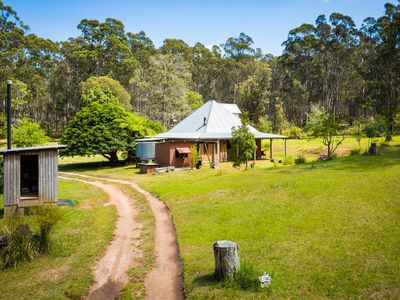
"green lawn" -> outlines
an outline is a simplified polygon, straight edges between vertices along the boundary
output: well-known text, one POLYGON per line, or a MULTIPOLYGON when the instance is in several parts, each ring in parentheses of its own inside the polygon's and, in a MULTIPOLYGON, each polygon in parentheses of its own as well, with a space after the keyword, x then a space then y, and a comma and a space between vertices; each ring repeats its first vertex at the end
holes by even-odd
POLYGON ((112 233, 116 217, 116 209, 112 206, 103 206, 109 196, 102 191, 90 185, 78 182, 59 180, 59 198, 71 198, 79 204, 75 207, 63 207, 63 220, 56 227, 51 237, 53 247, 49 255, 43 256, 33 261, 20 264, 14 269, 0 270, 0 299, 78 299, 87 293, 93 281, 92 274, 92 267, 101 256, 112 237, 112 233))
MULTIPOLYGON (((60 169, 107 177, 133 180, 163 199, 171 210, 177 230, 180 252, 184 265, 184 283, 188 299, 262 299, 268 296, 266 292, 257 293, 230 289, 212 279, 213 265, 212 243, 220 239, 230 239, 239 243, 241 259, 252 263, 259 272, 267 271, 272 277, 271 298, 400 298, 400 195, 398 191, 400 184, 400 137, 395 137, 395 143, 383 148, 381 155, 344 157, 328 162, 318 162, 295 166, 274 165, 267 161, 257 162, 255 169, 247 171, 233 169, 229 163, 222 164, 218 170, 204 167, 200 170, 180 171, 158 175, 140 175, 133 166, 112 167, 105 165, 102 157, 82 158, 67 158, 60 161, 60 169)), ((87 185, 61 181, 59 197, 70 197, 79 201, 79 208, 67 208, 65 222, 57 227, 55 249, 51 256, 20 265, 17 269, 0 272, 0 298, 16 298, 14 282, 18 282, 18 298, 57 298, 78 296, 85 293, 91 281, 90 270, 110 236, 115 215, 111 207, 101 207, 104 194, 87 185)), ((132 295, 139 289, 139 296, 143 296, 143 279, 152 262, 152 256, 145 256, 140 268, 131 270, 131 283, 125 287, 124 295, 132 295)), ((289 140, 289 154, 305 153, 310 162, 316 158, 320 145, 316 140, 289 140)), ((144 199, 139 198, 139 205, 143 208, 142 220, 145 224, 145 253, 151 253, 154 223, 144 199)), ((359 145, 355 139, 347 139, 339 154, 344 155, 359 145)), ((284 149, 276 142, 277 155, 284 149)), ((135 192, 125 187, 126 191, 136 197, 135 192)))
MULTIPOLYGON (((266 271, 272 275, 273 288, 270 297, 277 298, 384 298, 398 299, 400 295, 400 193, 400 143, 396 142, 388 147, 384 147, 380 156, 359 156, 345 157, 329 162, 321 162, 296 166, 280 166, 276 168, 269 162, 257 163, 256 168, 248 171, 236 170, 228 164, 223 164, 216 170, 205 167, 201 170, 181 171, 160 175, 138 175, 137 170, 130 166, 115 168, 103 167, 91 171, 89 166, 65 165, 65 169, 73 169, 90 174, 134 180, 166 201, 172 213, 177 230, 181 254, 184 264, 185 288, 189 299, 247 299, 266 298, 266 292, 256 293, 229 289, 212 280, 213 264, 212 243, 220 239, 229 239, 239 243, 241 259, 252 263, 259 272, 266 271)), ((345 147, 355 148, 354 142, 345 147)), ((300 145, 312 142, 298 141, 300 145)))
MULTIPOLYGON (((326 152, 326 146, 324 146, 320 140, 316 139, 287 139, 287 154, 291 156, 296 157, 302 155, 309 160, 316 160, 319 154, 326 152)), ((359 141, 358 141, 356 137, 350 136, 345 138, 345 139, 338 149, 336 154, 339 156, 347 156, 351 150, 356 149, 361 149, 362 152, 365 152, 368 148, 369 143, 369 139, 364 137, 359 141)), ((273 140, 273 157, 275 158, 284 159, 284 144, 283 140, 273 140)), ((377 142, 382 143, 384 138, 378 138, 377 142)), ((268 140, 263 141, 263 145, 269 144, 268 140)), ((269 158, 269 149, 266 154, 269 158)), ((400 137, 397 137, 398 140, 400 137)))

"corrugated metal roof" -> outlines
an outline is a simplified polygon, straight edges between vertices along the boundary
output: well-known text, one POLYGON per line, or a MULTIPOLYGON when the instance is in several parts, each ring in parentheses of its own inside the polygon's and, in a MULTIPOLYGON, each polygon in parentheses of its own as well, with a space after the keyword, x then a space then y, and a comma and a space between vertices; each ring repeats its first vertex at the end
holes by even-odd
POLYGON ((241 114, 241 112, 239 108, 236 104, 225 103, 221 103, 222 106, 229 111, 234 114, 241 114))
MULTIPOLYGON (((156 135, 154 138, 148 139, 140 139, 139 142, 144 141, 170 139, 186 139, 190 140, 219 139, 228 139, 232 138, 231 132, 233 127, 237 127, 242 125, 239 115, 240 115, 240 111, 236 104, 219 103, 214 100, 209 100, 199 108, 171 129, 170 131, 156 135)), ((250 130, 255 136, 257 138, 288 138, 285 136, 260 132, 249 125, 250 130)))
POLYGON ((66 145, 53 145, 51 146, 40 146, 32 147, 18 148, 4 149, 0 149, 0 154, 11 153, 23 152, 32 151, 49 150, 53 150, 62 149, 66 148, 66 145))

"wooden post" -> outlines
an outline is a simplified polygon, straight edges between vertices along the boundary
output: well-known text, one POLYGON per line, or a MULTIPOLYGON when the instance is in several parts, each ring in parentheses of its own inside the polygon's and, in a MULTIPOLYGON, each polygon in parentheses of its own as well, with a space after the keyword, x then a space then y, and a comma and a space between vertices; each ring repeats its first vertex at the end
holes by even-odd
POLYGON ((284 155, 286 159, 287 156, 287 139, 284 139, 284 155))
POLYGON ((215 166, 215 147, 216 149, 215 144, 212 144, 212 165, 211 165, 213 169, 215 166))
POLYGON ((215 272, 214 274, 217 279, 225 279, 233 277, 234 273, 240 268, 240 259, 238 251, 238 245, 237 243, 225 240, 221 240, 214 243, 213 248, 214 252, 215 264, 215 272))
POLYGON ((221 160, 220 155, 220 142, 218 139, 217 144, 217 162, 218 164, 221 160))
POLYGON ((270 139, 270 160, 274 159, 273 158, 273 139, 270 139))

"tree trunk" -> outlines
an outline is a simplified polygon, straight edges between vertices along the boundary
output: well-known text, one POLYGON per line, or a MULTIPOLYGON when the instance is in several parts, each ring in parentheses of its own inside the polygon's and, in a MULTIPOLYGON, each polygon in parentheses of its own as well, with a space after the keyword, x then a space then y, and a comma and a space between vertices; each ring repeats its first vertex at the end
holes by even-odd
POLYGON ((214 274, 217 279, 225 279, 233 277, 234 273, 240 268, 240 258, 238 252, 238 244, 230 241, 225 240, 221 240, 214 243, 213 248, 214 252, 215 264, 215 272, 214 274))
POLYGON ((109 159, 110 163, 115 164, 119 163, 118 162, 118 158, 117 153, 116 151, 113 151, 109 153, 109 159))

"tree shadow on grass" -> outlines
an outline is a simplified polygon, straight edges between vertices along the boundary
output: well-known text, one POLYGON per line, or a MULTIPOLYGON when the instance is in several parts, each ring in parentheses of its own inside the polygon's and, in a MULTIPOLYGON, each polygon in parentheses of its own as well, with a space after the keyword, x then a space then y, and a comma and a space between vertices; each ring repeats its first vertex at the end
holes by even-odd
POLYGON ((220 284, 220 281, 215 278, 213 273, 207 273, 209 274, 202 275, 197 277, 192 281, 193 285, 198 286, 214 286, 220 284))
POLYGON ((65 164, 59 165, 59 171, 65 171, 63 172, 74 171, 81 171, 79 172, 89 171, 108 170, 115 169, 121 167, 126 167, 125 169, 131 170, 137 171, 134 173, 140 173, 139 169, 137 169, 135 165, 129 165, 124 162, 120 162, 117 164, 111 164, 108 162, 87 162, 85 163, 77 163, 65 164))

